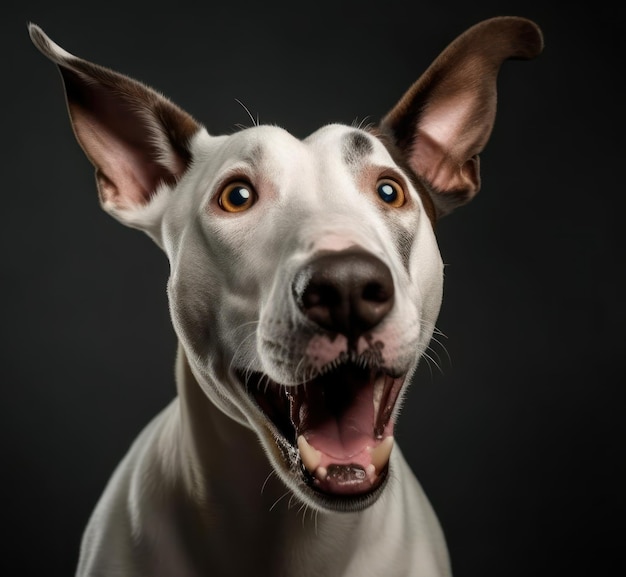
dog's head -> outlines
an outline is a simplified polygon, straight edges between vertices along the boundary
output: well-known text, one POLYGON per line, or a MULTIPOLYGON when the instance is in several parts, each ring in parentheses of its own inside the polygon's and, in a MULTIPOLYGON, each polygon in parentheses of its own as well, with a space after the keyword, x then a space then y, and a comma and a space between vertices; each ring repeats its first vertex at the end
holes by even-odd
POLYGON ((507 58, 531 58, 541 51, 541 33, 526 19, 507 17, 483 21, 455 39, 376 127, 326 126, 300 141, 278 127, 256 126, 228 136, 212 136, 188 114, 143 84, 71 55, 53 43, 37 26, 30 26, 31 38, 42 52, 59 65, 64 80, 70 116, 77 139, 95 168, 102 207, 123 223, 146 231, 167 254, 172 268, 168 288, 173 322, 193 373, 211 401, 232 418, 256 431, 278 474, 302 500, 314 507, 354 511, 375 501, 388 476, 394 424, 405 388, 432 336, 442 297, 443 267, 433 232, 434 221, 475 196, 480 186, 478 155, 488 140, 495 118, 497 73, 507 58))

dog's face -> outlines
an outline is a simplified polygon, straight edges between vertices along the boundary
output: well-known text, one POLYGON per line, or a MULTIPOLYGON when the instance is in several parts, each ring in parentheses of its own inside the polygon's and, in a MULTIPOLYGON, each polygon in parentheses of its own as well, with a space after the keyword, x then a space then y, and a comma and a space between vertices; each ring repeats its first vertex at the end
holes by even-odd
POLYGON ((278 127, 254 127, 223 139, 202 134, 193 143, 194 156, 212 160, 195 165, 177 187, 186 204, 170 203, 163 216, 167 252, 172 266, 169 295, 175 325, 208 397, 231 416, 256 430, 280 475, 314 505, 355 507, 371 499, 385 479, 393 438, 393 421, 406 381, 430 339, 441 301, 443 269, 431 223, 410 176, 397 165, 383 143, 373 133, 333 124, 300 141, 278 127))
POLYGON ((442 296, 443 267, 433 232, 435 219, 470 199, 479 189, 478 155, 488 139, 495 114, 495 81, 500 64, 508 57, 529 58, 541 50, 541 37, 534 24, 518 18, 499 18, 483 22, 459 37, 412 87, 377 127, 367 129, 329 124, 302 141, 277 127, 256 126, 229 136, 213 136, 175 105, 133 80, 69 55, 32 26, 31 35, 37 46, 61 67, 76 137, 95 166, 102 206, 125 224, 144 230, 165 250, 172 268, 168 288, 173 324, 195 376, 209 399, 231 418, 256 431, 277 473, 302 501, 318 509, 358 510, 375 501, 385 485, 393 443, 394 422, 407 384, 432 335, 442 296))

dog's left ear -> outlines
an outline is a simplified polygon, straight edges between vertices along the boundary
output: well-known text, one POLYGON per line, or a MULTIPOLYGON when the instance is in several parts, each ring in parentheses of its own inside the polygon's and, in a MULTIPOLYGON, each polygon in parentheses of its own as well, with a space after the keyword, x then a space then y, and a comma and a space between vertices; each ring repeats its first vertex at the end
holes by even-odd
POLYGON ((31 24, 29 30, 32 41, 41 52, 58 65, 64 82, 67 103, 74 132, 79 143, 96 170, 96 177, 101 204, 104 209, 125 224, 145 230, 159 242, 157 231, 160 215, 155 201, 161 185, 173 185, 191 164, 190 139, 200 130, 200 125, 189 115, 160 94, 141 83, 128 77, 70 54, 50 40, 38 26, 31 24))
POLYGON ((538 55, 543 47, 542 35, 537 25, 527 19, 515 17, 496 17, 479 23, 466 31, 447 47, 381 122, 380 129, 390 136, 403 154, 410 167, 429 184, 438 216, 442 216, 470 200, 480 189, 479 154, 486 145, 494 124, 496 109, 496 81, 501 64, 508 59, 529 59, 538 55))

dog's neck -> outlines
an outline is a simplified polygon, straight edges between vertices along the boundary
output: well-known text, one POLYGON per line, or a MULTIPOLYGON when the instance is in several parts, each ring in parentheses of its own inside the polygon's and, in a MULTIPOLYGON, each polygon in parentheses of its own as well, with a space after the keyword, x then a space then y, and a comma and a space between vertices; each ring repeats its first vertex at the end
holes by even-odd
POLYGON ((272 498, 279 498, 286 490, 278 480, 273 478, 271 466, 254 432, 238 423, 226 415, 209 400, 191 370, 184 349, 179 345, 177 355, 176 374, 179 403, 180 431, 179 439, 180 443, 181 467, 184 472, 184 483, 189 494, 200 503, 205 503, 212 499, 218 499, 232 511, 232 507, 242 507, 252 513, 254 508, 267 506, 266 511, 273 505, 272 498), (248 504, 241 501, 242 494, 250 497, 248 504), (233 493, 233 483, 239 491, 233 493), (232 503, 226 503, 225 499, 232 499, 232 503), (263 493, 264 499, 258 498, 263 493))
POLYGON ((294 500, 292 494, 275 475, 255 433, 228 417, 210 402, 192 372, 183 349, 179 344, 176 371, 178 394, 177 406, 171 415, 178 430, 175 444, 167 450, 176 451, 178 471, 171 473, 178 476, 177 483, 181 483, 184 500, 193 508, 189 512, 211 537, 210 547, 234 564, 238 557, 245 566, 241 569, 259 575, 260 567, 284 571, 285 551, 293 551, 291 566, 293 570, 318 566, 320 571, 332 571, 331 567, 325 567, 323 557, 309 558, 309 552, 319 551, 320 543, 324 540, 328 550, 352 547, 356 535, 355 530, 363 520, 362 515, 342 513, 315 513, 294 500), (237 543, 229 542, 234 530, 238 536, 237 543), (246 552, 242 558, 242 546, 246 552))

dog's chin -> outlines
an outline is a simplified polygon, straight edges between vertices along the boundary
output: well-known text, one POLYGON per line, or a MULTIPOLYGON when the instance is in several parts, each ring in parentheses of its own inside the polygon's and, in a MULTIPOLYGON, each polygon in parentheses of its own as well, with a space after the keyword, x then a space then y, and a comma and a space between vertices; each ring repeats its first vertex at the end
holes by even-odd
POLYGON ((338 361, 305 383, 298 385, 281 385, 262 373, 239 373, 239 378, 264 417, 265 425, 281 455, 282 467, 289 483, 308 503, 321 509, 340 511, 355 511, 364 509, 374 503, 381 494, 389 476, 389 460, 393 445, 393 413, 407 374, 398 374, 356 359, 338 361))

